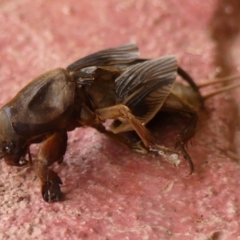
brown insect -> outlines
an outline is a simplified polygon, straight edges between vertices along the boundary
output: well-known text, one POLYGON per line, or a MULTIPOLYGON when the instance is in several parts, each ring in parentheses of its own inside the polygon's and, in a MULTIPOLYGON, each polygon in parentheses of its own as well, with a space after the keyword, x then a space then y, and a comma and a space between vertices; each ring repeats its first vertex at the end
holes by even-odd
POLYGON ((34 169, 41 184, 41 192, 44 200, 48 202, 60 200, 61 194, 60 186, 62 182, 59 176, 49 168, 54 162, 62 163, 67 147, 67 132, 83 126, 90 126, 124 144, 133 150, 144 153, 153 153, 161 155, 174 164, 178 163, 176 157, 178 152, 157 144, 151 133, 144 126, 160 111, 176 111, 189 115, 190 121, 176 139, 176 146, 183 154, 190 164, 191 172, 193 171, 193 164, 185 146, 189 139, 194 135, 197 124, 199 111, 203 106, 203 98, 197 86, 188 74, 179 67, 174 56, 167 56, 156 59, 140 59, 137 46, 133 43, 119 47, 100 51, 85 57, 69 65, 66 69, 58 68, 47 72, 34 79, 26 86, 10 101, 0 109, 0 157, 4 159, 7 164, 15 166, 29 165, 34 169), (35 161, 33 163, 29 147, 35 143, 42 143, 35 161), (121 133, 135 131, 141 141, 133 142, 126 136, 122 136, 121 133), (188 84, 188 86, 175 81, 178 73, 188 84), (108 119, 114 120, 108 131, 103 124, 108 119))

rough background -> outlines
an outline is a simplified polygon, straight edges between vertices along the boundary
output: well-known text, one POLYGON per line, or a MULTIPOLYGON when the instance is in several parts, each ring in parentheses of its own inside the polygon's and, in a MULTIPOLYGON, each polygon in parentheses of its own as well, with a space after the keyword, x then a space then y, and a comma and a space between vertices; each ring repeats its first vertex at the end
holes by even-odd
MULTIPOLYGON (((38 182, 33 171, 21 173, 22 169, 6 166, 2 160, 0 166, 0 239, 105 239, 115 240, 120 239, 186 239, 207 240, 240 239, 240 198, 238 192, 240 181, 239 148, 240 142, 239 111, 240 89, 214 98, 206 102, 206 111, 202 113, 199 130, 189 147, 196 169, 194 175, 188 176, 188 164, 183 160, 178 169, 173 168, 160 158, 154 158, 133 153, 89 128, 77 130, 70 134, 69 146, 63 165, 53 167, 60 175, 63 181, 64 202, 51 204, 44 203, 39 193, 38 182)), ((240 19, 240 4, 238 0, 212 0, 208 1, 190 0, 137 0, 102 0, 94 1, 82 0, 54 1, 34 0, 0 0, 0 104, 2 105, 19 91, 31 79, 47 70, 60 66, 64 67, 78 58, 103 48, 121 45, 130 41, 136 41, 139 45, 143 57, 155 57, 167 54, 175 54, 183 68, 187 69, 198 83, 217 75, 227 75, 240 71, 239 25, 240 19)), ((171 147, 179 129, 178 119, 169 118, 160 124, 158 135, 160 142, 171 147)))

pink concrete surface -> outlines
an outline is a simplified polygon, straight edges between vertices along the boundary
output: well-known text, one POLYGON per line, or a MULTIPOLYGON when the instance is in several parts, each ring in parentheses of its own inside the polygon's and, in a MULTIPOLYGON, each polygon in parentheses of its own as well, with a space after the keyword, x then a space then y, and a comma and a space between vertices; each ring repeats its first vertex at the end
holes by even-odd
MULTIPOLYGON (((132 152, 113 142, 91 128, 79 129, 69 134, 69 144, 64 163, 54 168, 62 178, 64 198, 62 202, 49 204, 44 202, 40 196, 38 182, 33 171, 22 172, 22 169, 6 166, 2 160, 0 166, 0 239, 98 239, 103 240, 132 239, 191 239, 197 240, 240 239, 240 199, 239 195, 240 179, 239 149, 240 141, 239 108, 239 90, 213 97, 206 102, 206 110, 202 113, 199 129, 188 149, 195 164, 195 173, 188 177, 189 169, 184 159, 177 170, 159 157, 143 156, 132 152)), ((137 0, 100 0, 96 1, 82 0, 55 1, 33 0, 0 0, 0 106, 12 97, 30 80, 43 72, 58 66, 64 67, 82 56, 104 48, 116 46, 135 40, 139 45, 143 57, 156 57, 167 54, 176 54, 180 64, 184 68, 195 78, 198 83, 217 75, 225 75, 237 73, 240 67, 239 29, 240 15, 240 5, 238 0, 212 0, 208 1, 190 0, 137 0)), ((172 147, 176 135, 180 129, 179 119, 175 118, 171 121, 163 120, 156 134, 162 144, 172 147)))

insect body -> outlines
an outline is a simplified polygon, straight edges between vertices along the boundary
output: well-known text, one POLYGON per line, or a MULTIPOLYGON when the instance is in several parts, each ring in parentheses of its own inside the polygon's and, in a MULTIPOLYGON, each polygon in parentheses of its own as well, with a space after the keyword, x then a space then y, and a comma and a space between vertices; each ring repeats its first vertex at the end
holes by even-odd
POLYGON ((34 169, 41 183, 41 192, 45 201, 50 202, 59 200, 61 196, 60 184, 61 180, 57 174, 49 168, 54 162, 62 163, 67 146, 67 132, 83 126, 91 126, 103 133, 123 143, 135 151, 171 154, 175 152, 162 146, 157 145, 152 135, 144 126, 160 111, 178 111, 189 114, 190 121, 186 128, 178 135, 176 144, 189 162, 193 171, 193 165, 191 159, 186 150, 185 145, 195 132, 198 115, 198 109, 203 106, 203 100, 198 88, 192 80, 178 65, 174 56, 167 56, 153 60, 140 59, 137 47, 134 43, 120 47, 109 49, 94 53, 79 60, 70 65, 65 69, 59 68, 49 71, 36 78, 25 87, 10 101, 0 109, 0 155, 7 164, 16 166, 31 165, 34 169), (121 132, 135 131, 141 140, 136 144, 121 136, 121 132), (42 143, 36 160, 32 162, 29 148, 32 143, 42 143), (189 83, 188 87, 174 81, 178 73, 189 83), (108 119, 114 120, 109 130, 105 129, 103 122, 108 119), (27 154, 29 158, 27 162, 26 158, 27 154))

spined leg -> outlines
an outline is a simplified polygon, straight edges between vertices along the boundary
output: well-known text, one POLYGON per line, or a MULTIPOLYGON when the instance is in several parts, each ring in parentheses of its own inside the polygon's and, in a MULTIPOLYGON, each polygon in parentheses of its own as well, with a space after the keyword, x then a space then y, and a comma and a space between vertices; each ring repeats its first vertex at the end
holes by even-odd
POLYGON ((186 148, 187 143, 194 135, 196 131, 198 122, 198 109, 196 109, 185 101, 185 100, 181 98, 173 93, 171 93, 166 100, 161 110, 163 111, 172 112, 176 112, 181 114, 188 115, 190 118, 189 122, 186 125, 182 131, 178 135, 176 139, 175 147, 180 149, 180 150, 184 157, 188 162, 190 167, 190 175, 194 170, 194 166, 190 156, 189 155, 186 148))
POLYGON ((98 118, 102 121, 109 119, 113 119, 122 118, 127 120, 132 128, 131 130, 135 130, 138 135, 141 139, 146 147, 151 148, 153 144, 154 146, 154 141, 152 136, 150 133, 138 119, 133 115, 128 107, 124 105, 121 104, 105 108, 97 109, 95 112, 98 118))
POLYGON ((130 143, 126 140, 120 136, 115 136, 112 134, 116 134, 119 132, 114 132, 114 127, 113 129, 111 129, 114 133, 110 133, 102 129, 101 131, 107 135, 120 141, 134 150, 142 153, 146 153, 150 152, 158 154, 163 156, 167 159, 168 159, 168 155, 173 153, 176 154, 176 151, 167 148, 163 146, 158 145, 152 135, 138 119, 132 114, 127 106, 121 104, 110 107, 98 109, 95 112, 100 121, 103 121, 109 119, 116 119, 120 118, 125 119, 129 122, 129 126, 131 127, 128 131, 134 130, 137 134, 141 140, 143 144, 134 144, 130 143))
POLYGON ((93 127, 101 133, 105 134, 106 136, 123 145, 128 148, 132 149, 132 146, 130 141, 124 137, 114 133, 108 130, 101 124, 96 124, 98 125, 92 125, 92 127, 93 127))
POLYGON ((41 191, 43 199, 47 202, 59 201, 61 197, 60 185, 62 182, 59 176, 55 172, 48 168, 50 166, 55 162, 61 163, 67 147, 67 133, 63 131, 61 132, 57 132, 52 135, 44 141, 38 153, 36 162, 34 165, 36 173, 40 181, 41 187, 41 191))
MULTIPOLYGON (((81 114, 79 118, 79 123, 83 125, 89 125, 99 131, 99 132, 104 134, 119 143, 131 149, 134 149, 130 140, 112 131, 107 130, 103 124, 102 126, 102 122, 108 119, 115 119, 119 117, 124 117, 128 119, 130 119, 135 118, 138 125, 142 129, 144 129, 144 131, 147 131, 137 119, 131 114, 129 108, 123 105, 119 105, 112 107, 98 109, 94 112, 89 109, 88 107, 83 104, 81 114)), ((149 133, 149 138, 151 137, 149 133)), ((131 121, 134 122, 134 120, 131 121)))
POLYGON ((107 130, 103 125, 94 125, 96 126, 91 126, 95 128, 95 129, 109 137, 115 141, 131 149, 132 151, 137 152, 143 154, 150 154, 156 156, 161 156, 165 159, 172 165, 176 167, 179 163, 178 156, 178 152, 174 150, 159 145, 155 143, 154 145, 154 149, 150 149, 146 147, 138 136, 133 137, 129 135, 134 134, 132 133, 137 134, 134 132, 125 132, 120 135, 121 134, 116 134, 112 132, 107 130))
POLYGON ((176 139, 175 147, 180 149, 184 157, 188 162, 190 167, 190 173, 191 175, 194 171, 194 166, 190 156, 189 156, 188 152, 186 148, 187 143, 194 135, 196 131, 197 127, 198 120, 198 116, 196 113, 192 113, 191 119, 190 120, 184 129, 178 135, 176 139))
POLYGON ((126 133, 122 135, 118 134, 116 134, 108 130, 102 125, 94 125, 96 126, 91 126, 93 127, 101 133, 102 133, 109 137, 115 141, 136 152, 138 152, 144 154, 148 154, 149 152, 149 150, 144 146, 139 138, 138 137, 138 141, 133 141, 126 133))

